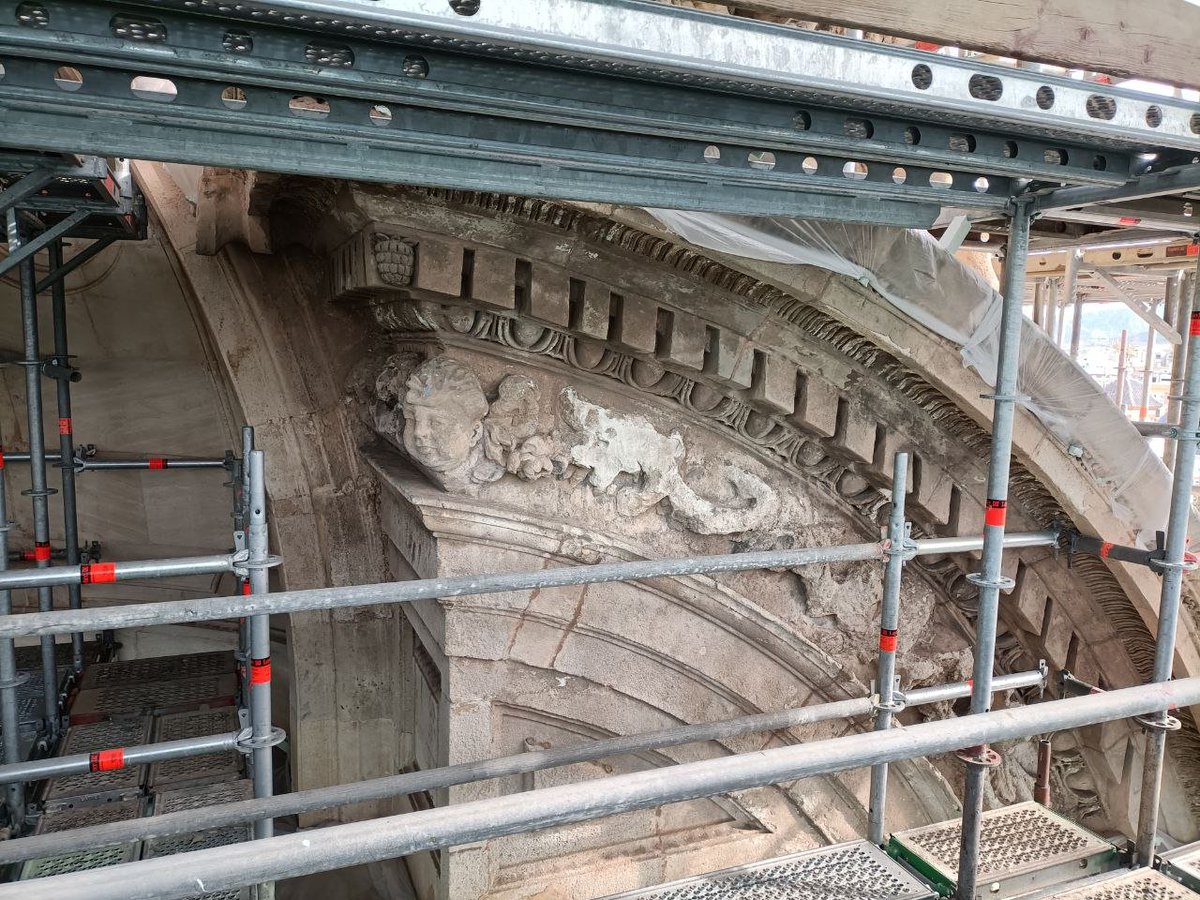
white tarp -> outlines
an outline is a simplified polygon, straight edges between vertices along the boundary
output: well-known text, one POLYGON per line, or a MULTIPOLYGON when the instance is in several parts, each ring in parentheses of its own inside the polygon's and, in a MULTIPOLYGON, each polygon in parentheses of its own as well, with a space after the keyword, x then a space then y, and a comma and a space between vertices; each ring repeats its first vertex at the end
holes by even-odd
MULTIPOLYGON (((988 385, 995 385, 1002 297, 976 274, 962 265, 926 232, 876 226, 806 221, 784 217, 750 217, 653 209, 649 213, 689 243, 716 252, 769 262, 816 266, 858 279, 919 324, 960 346, 964 365, 974 369, 988 385)), ((1019 392, 1028 398, 1024 403, 1066 447, 1077 444, 1084 449, 1083 465, 1107 488, 1115 514, 1140 534, 1141 542, 1151 544, 1155 530, 1166 527, 1171 475, 1145 439, 1108 398, 1092 378, 1058 348, 1045 333, 1026 318, 1021 341, 1019 392)))

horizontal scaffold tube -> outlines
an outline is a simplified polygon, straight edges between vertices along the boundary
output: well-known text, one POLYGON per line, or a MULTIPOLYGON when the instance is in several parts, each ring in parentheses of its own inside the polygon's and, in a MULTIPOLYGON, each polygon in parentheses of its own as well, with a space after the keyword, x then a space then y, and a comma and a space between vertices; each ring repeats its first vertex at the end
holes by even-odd
MULTIPOLYGON (((81 584, 106 583, 153 578, 163 578, 227 573, 233 571, 240 562, 232 553, 207 556, 157 560, 87 563, 75 566, 62 566, 40 569, 0 571, 0 590, 81 584)), ((63 633, 84 630, 77 628, 68 628, 63 633)))
MULTIPOLYGON (((477 575, 227 597, 215 597, 77 610, 63 610, 0 617, 0 637, 61 634, 225 619, 262 614, 275 614, 351 607, 599 583, 776 568, 788 568, 825 563, 884 559, 885 544, 872 543, 659 560, 624 562, 542 569, 530 572, 477 575)), ((912 541, 914 555, 941 555, 981 549, 983 539, 955 537, 912 541)), ((1060 533, 1052 530, 1005 536, 1005 546, 1011 548, 1056 545, 1060 533)), ((18 573, 36 586, 36 573, 18 573)))
POLYGON ((29 762, 0 766, 0 784, 35 781, 83 773, 109 771, 182 758, 218 753, 237 748, 238 732, 227 733, 121 748, 113 748, 86 753, 55 757, 29 762))
POLYGON ((948 752, 967 747, 1065 730, 1200 703, 1200 678, 1190 678, 909 726, 635 772, 388 817, 369 820, 83 872, 0 885, 0 900, 175 900, 192 895, 294 877, 565 824, 820 775, 948 752))
MULTIPOLYGON (((231 461, 224 458, 185 458, 151 457, 139 459, 102 459, 76 456, 73 461, 75 468, 80 471, 117 470, 213 469, 226 469, 231 461)), ((31 454, 25 452, 5 452, 0 455, 5 463, 28 463, 31 454)), ((58 453, 46 453, 47 462, 61 462, 63 456, 58 453)))
MULTIPOLYGON (((872 698, 858 698, 736 718, 720 722, 681 726, 634 735, 600 739, 576 745, 531 752, 258 799, 254 799, 0 842, 0 865, 73 851, 193 832, 273 818, 386 799, 468 783, 634 753, 711 740, 723 740, 749 733, 763 732, 870 714, 873 710, 872 698)), ((972 686, 966 681, 911 690, 905 696, 907 706, 925 705, 970 696, 972 686)), ((992 686, 997 692, 1044 685, 1046 674, 1044 669, 996 677, 992 686)))

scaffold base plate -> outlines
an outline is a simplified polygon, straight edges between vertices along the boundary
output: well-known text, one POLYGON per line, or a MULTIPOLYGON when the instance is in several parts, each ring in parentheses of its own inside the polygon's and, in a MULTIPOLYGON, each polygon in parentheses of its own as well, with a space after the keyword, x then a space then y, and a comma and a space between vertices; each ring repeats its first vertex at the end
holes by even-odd
POLYGON ((636 898, 643 900, 844 900, 851 897, 861 900, 927 900, 936 894, 868 841, 857 841, 818 849, 754 864, 727 869, 646 889, 616 895, 608 900, 636 898))
MULTIPOLYGON (((1033 801, 986 812, 983 816, 978 875, 979 891, 977 896, 1000 900, 1112 870, 1118 864, 1116 847, 1033 801)), ((956 885, 961 826, 961 820, 957 819, 892 834, 888 852, 932 880, 942 893, 952 893, 956 885)))

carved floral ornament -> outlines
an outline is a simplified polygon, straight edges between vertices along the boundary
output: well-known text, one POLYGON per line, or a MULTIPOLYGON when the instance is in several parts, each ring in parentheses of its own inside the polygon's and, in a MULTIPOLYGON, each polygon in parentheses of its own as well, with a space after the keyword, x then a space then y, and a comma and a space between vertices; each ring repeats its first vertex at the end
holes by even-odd
POLYGON ((444 491, 475 494, 484 486, 510 476, 527 482, 552 477, 574 486, 586 485, 613 498, 621 516, 639 516, 663 503, 675 521, 698 534, 734 534, 761 528, 777 519, 780 503, 777 493, 760 478, 729 463, 720 469, 729 489, 721 500, 707 499, 689 485, 680 470, 690 455, 679 432, 664 434, 644 418, 616 413, 586 399, 570 386, 561 391, 552 413, 537 381, 524 375, 505 376, 490 400, 472 369, 444 354, 421 362, 415 353, 400 353, 389 358, 375 381, 374 430, 407 455, 418 468, 444 491))

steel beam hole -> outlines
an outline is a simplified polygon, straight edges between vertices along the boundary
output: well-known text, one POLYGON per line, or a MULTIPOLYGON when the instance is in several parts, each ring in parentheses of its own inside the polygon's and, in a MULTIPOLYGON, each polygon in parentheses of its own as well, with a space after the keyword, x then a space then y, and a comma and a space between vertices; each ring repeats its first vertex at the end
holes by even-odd
POLYGON ((748 163, 751 168, 765 171, 769 171, 774 169, 776 165, 776 158, 774 153, 769 151, 754 151, 748 154, 748 163))
POLYGON ((869 120, 858 118, 847 118, 844 123, 844 133, 849 137, 857 139, 869 139, 873 137, 874 131, 873 125, 869 120))
POLYGON ((987 177, 981 176, 975 179, 973 183, 973 187, 976 192, 985 193, 990 189, 990 183, 987 177))
POLYGON ((427 77, 429 73, 429 66, 427 60, 423 57, 414 55, 405 57, 402 63, 401 70, 403 75, 410 78, 423 79, 427 77))
POLYGON ((1019 148, 1017 142, 1011 141, 1005 141, 1002 146, 1002 155, 1006 158, 1012 159, 1018 157, 1019 148))
POLYGON ((372 106, 369 112, 369 118, 373 125, 384 127, 391 125, 392 115, 390 108, 380 103, 372 106))
POLYGON ((1195 134, 1200 134, 1200 113, 1193 113, 1189 120, 1189 129, 1195 134))
POLYGON ((1115 117, 1117 109, 1116 99, 1102 95, 1095 94, 1088 96, 1085 106, 1088 115, 1093 118, 1105 120, 1111 120, 1115 117))
POLYGON ((1148 126, 1152 128, 1157 128, 1161 126, 1163 119, 1163 113, 1161 108, 1156 105, 1150 105, 1146 110, 1145 119, 1148 126))
POLYGON ((330 112, 330 106, 325 100, 309 95, 296 95, 289 102, 289 110, 294 116, 311 119, 326 119, 330 112))
POLYGON ((1003 95, 1003 84, 1000 78, 995 76, 976 73, 970 77, 968 84, 969 93, 973 98, 988 101, 998 101, 1003 95))
POLYGON ((228 86, 222 91, 221 98, 222 104, 228 109, 235 111, 243 109, 247 104, 247 99, 245 93, 241 88, 234 86, 228 86))
POLYGON ((815 173, 818 171, 819 165, 818 161, 812 156, 808 156, 802 161, 802 165, 801 167, 803 172, 810 175, 815 173))
POLYGON ((352 50, 344 45, 328 44, 322 44, 311 42, 306 45, 304 56, 307 62, 314 65, 350 68, 354 66, 354 55, 352 50))
POLYGON ((842 171, 843 176, 851 180, 862 181, 867 179, 869 172, 868 166, 864 163, 856 161, 849 161, 844 164, 842 171))
POLYGON ((457 14, 463 16, 475 16, 480 10, 481 4, 481 0, 449 0, 449 7, 457 14))
POLYGON ((1043 157, 1045 162, 1050 165, 1066 165, 1068 162, 1068 156, 1065 150, 1054 148, 1047 148, 1044 152, 1043 157))
POLYGON ((956 152, 969 153, 973 153, 976 149, 976 140, 973 135, 965 134, 954 134, 949 137, 948 142, 948 148, 956 152))
POLYGON ((703 152, 703 158, 705 161, 710 163, 719 161, 721 158, 721 149, 715 145, 707 145, 703 152))
POLYGON ((932 172, 929 176, 929 185, 934 188, 945 189, 952 188, 954 179, 952 174, 948 172, 932 172))
POLYGON ((248 33, 238 30, 229 30, 224 33, 222 40, 222 47, 226 52, 233 53, 247 54, 252 52, 254 44, 253 39, 248 33))
POLYGON ((70 92, 78 91, 83 85, 83 76, 77 69, 67 66, 62 66, 57 69, 54 75, 55 84, 62 90, 70 92))
POLYGON ((134 18, 129 16, 117 15, 110 20, 110 31, 115 37, 127 40, 141 42, 163 42, 167 40, 168 35, 166 27, 159 20, 148 18, 134 18))
POLYGON ((793 129, 799 131, 806 131, 810 129, 812 122, 810 113, 799 111, 793 117, 793 129))
POLYGON ((932 71, 928 65, 922 63, 914 66, 911 73, 911 79, 914 86, 920 90, 926 90, 931 87, 933 80, 933 75, 932 71))
POLYGON ((1043 110, 1050 110, 1054 105, 1056 98, 1053 88, 1047 85, 1039 87, 1035 95, 1035 101, 1038 107, 1043 110))
POLYGON ((141 99, 159 102, 174 102, 178 92, 176 85, 171 80, 148 76, 135 76, 130 83, 131 92, 141 99))
POLYGON ((1093 156, 1092 165, 1093 169, 1099 171, 1105 171, 1107 168, 1107 158, 1103 155, 1097 154, 1093 156))
POLYGON ((907 181, 907 171, 902 167, 893 168, 892 177, 893 182, 898 185, 903 184, 907 181))
POLYGON ((904 143, 908 145, 915 146, 919 145, 921 141, 921 131, 915 126, 906 127, 903 135, 904 143))
POLYGON ((2 62, 0 62, 0 79, 3 79, 6 70, 2 62))
POLYGON ((47 8, 37 3, 23 2, 16 7, 15 14, 17 23, 22 26, 41 29, 48 28, 49 24, 49 14, 47 8))

